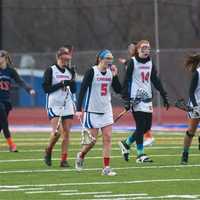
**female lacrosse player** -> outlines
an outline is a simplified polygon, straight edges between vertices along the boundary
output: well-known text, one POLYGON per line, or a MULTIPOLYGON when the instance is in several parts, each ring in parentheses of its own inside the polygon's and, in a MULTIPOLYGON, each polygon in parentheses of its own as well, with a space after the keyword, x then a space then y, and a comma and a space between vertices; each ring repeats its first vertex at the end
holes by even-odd
POLYGON ((152 101, 152 94, 151 81, 157 90, 159 90, 164 102, 164 107, 165 105, 168 110, 169 106, 167 95, 162 85, 160 80, 157 75, 155 67, 150 57, 150 42, 146 40, 142 40, 137 43, 135 48, 134 55, 129 61, 123 85, 122 95, 125 100, 125 109, 132 109, 132 113, 136 123, 136 129, 134 133, 126 139, 118 143, 120 147, 123 156, 126 161, 128 161, 129 157, 128 158, 131 144, 136 141, 137 156, 136 163, 149 162, 153 162, 150 158, 144 154, 143 140, 143 136, 145 132, 151 129, 152 121, 152 114, 153 110, 152 101))
POLYGON ((87 71, 85 75, 82 83, 77 106, 77 110, 76 114, 80 120, 82 116, 81 108, 84 96, 86 96, 84 108, 84 118, 83 123, 85 128, 87 128, 94 139, 90 144, 84 145, 80 152, 77 155, 75 163, 75 167, 79 172, 83 167, 83 162, 85 156, 91 148, 95 145, 97 139, 99 128, 102 132, 103 146, 103 163, 104 167, 102 171, 102 175, 114 176, 116 174, 110 167, 111 138, 112 132, 113 116, 111 102, 111 96, 110 87, 112 86, 115 92, 119 93, 121 90, 121 85, 118 79, 116 66, 112 65, 113 59, 112 53, 108 50, 104 50, 99 52, 97 56, 97 60, 96 64, 87 71))
POLYGON ((192 73, 192 78, 190 83, 189 94, 189 106, 193 108, 193 112, 189 112, 188 114, 189 118, 188 123, 189 126, 187 131, 186 132, 184 139, 183 151, 181 160, 181 164, 187 164, 188 162, 189 149, 191 145, 193 137, 194 137, 196 130, 200 120, 200 106, 200 80, 200 54, 192 54, 187 57, 185 64, 185 68, 192 73))
POLYGON ((73 117, 74 113, 73 101, 70 93, 75 94, 76 90, 75 79, 75 72, 73 68, 71 68, 70 64, 72 57, 72 47, 68 46, 60 47, 57 52, 56 57, 56 64, 52 65, 53 66, 48 67, 44 74, 43 81, 43 88, 47 96, 47 111, 51 124, 52 130, 49 143, 45 151, 45 155, 44 160, 47 166, 51 166, 52 162, 51 161, 51 157, 53 148, 59 138, 61 133, 62 137, 61 148, 61 156, 60 167, 69 167, 67 160, 68 155, 69 135, 73 117))
MULTIPOLYGON (((125 66, 126 71, 127 70, 127 66, 130 58, 134 56, 135 51, 135 47, 137 43, 134 42, 134 43, 129 44, 128 47, 128 53, 129 59, 119 58, 118 61, 125 66)), ((144 140, 143 144, 144 148, 146 146, 151 146, 155 140, 153 137, 151 130, 147 130, 144 135, 144 140)))
POLYGON ((0 133, 2 129, 3 131, 4 137, 6 138, 9 149, 12 152, 17 152, 17 148, 15 143, 14 143, 9 129, 8 120, 8 115, 10 111, 12 108, 10 96, 11 84, 13 79, 19 86, 20 86, 26 89, 26 91, 33 95, 35 94, 35 91, 22 80, 15 69, 11 67, 12 63, 12 62, 10 57, 7 51, 3 50, 0 50, 0 133))

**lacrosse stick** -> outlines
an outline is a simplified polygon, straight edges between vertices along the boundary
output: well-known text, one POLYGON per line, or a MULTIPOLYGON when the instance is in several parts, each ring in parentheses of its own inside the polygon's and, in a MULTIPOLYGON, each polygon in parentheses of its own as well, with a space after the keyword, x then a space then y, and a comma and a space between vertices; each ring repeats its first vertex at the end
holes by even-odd
POLYGON ((130 111, 125 109, 120 113, 119 114, 114 120, 114 122, 115 124, 118 120, 129 112, 130 111))
POLYGON ((62 108, 60 112, 57 124, 56 129, 55 135, 58 135, 59 129, 61 123, 62 117, 63 114, 65 109, 66 103, 69 93, 68 89, 69 90, 68 88, 70 87, 68 85, 65 89, 66 93, 66 96, 65 96, 62 108))
MULTIPOLYGON (((95 137, 93 137, 87 128, 85 128, 81 119, 81 117, 79 120, 82 128, 81 129, 81 144, 83 145, 87 145, 95 142, 96 141, 95 137)), ((77 109, 76 108, 76 104, 73 99, 73 94, 71 92, 70 88, 68 88, 68 92, 71 98, 73 105, 73 106, 75 113, 77 109)))
POLYGON ((174 104, 175 106, 176 107, 184 111, 188 112, 192 112, 194 109, 190 106, 185 103, 184 99, 180 99, 176 100, 174 104))
POLYGON ((93 137, 88 129, 84 127, 83 123, 80 117, 79 121, 80 119, 81 127, 82 127, 81 134, 81 144, 83 145, 87 145, 93 143, 95 143, 96 139, 97 138, 93 137))
MULTIPOLYGON (((179 99, 175 102, 175 106, 180 109, 187 112, 194 112, 194 115, 196 115, 200 116, 200 108, 199 106, 193 107, 192 107, 188 105, 184 102, 184 99, 179 99)), ((200 136, 198 133, 198 148, 200 151, 200 136)))

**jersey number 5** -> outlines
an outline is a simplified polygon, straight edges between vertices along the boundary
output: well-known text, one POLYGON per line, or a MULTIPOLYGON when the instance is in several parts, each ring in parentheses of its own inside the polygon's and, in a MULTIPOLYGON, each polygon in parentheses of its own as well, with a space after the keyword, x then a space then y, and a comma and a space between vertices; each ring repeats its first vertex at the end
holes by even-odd
POLYGON ((145 75, 145 72, 141 72, 141 76, 143 84, 145 81, 149 82, 149 73, 148 71, 145 75))
POLYGON ((101 86, 101 96, 106 96, 107 94, 107 83, 102 83, 101 86))

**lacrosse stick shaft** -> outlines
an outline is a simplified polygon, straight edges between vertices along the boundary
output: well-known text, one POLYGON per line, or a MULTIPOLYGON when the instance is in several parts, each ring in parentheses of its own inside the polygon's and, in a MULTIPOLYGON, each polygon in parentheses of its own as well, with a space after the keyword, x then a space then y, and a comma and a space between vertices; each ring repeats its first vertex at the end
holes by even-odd
POLYGON ((66 93, 66 95, 64 99, 63 105, 61 110, 60 113, 57 124, 56 129, 56 133, 60 132, 59 131, 60 123, 61 125, 62 115, 63 115, 66 103, 69 93, 69 89, 68 85, 65 89, 66 93))
POLYGON ((129 110, 125 110, 123 111, 114 119, 114 123, 115 123, 122 117, 129 112, 129 110))

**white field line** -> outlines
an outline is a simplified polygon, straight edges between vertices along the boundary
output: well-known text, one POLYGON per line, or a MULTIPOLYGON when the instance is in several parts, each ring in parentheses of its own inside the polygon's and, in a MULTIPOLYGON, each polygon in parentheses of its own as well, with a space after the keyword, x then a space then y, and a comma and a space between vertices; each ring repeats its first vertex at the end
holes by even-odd
MULTIPOLYGON (((35 162, 42 161, 45 159, 39 158, 40 159, 36 159, 32 158, 34 159, 19 159, 7 160, 9 159, 4 160, 0 160, 0 163, 5 163, 20 162, 35 162)), ((151 155, 151 157, 179 157, 182 155, 178 154, 162 154, 158 155, 151 155)), ((93 157, 86 157, 86 161, 88 159, 100 159, 103 157, 101 156, 95 156, 93 157)), ((198 154, 190 154, 190 157, 197 157, 200 155, 198 154)), ((121 156, 111 156, 111 158, 120 158, 123 156, 119 155, 121 156)), ((74 157, 69 157, 68 160, 73 160, 76 158, 74 157)), ((52 160, 56 161, 61 159, 59 158, 53 158, 52 160)))
MULTIPOLYGON (((49 138, 43 138, 39 137, 41 138, 15 138, 15 141, 22 142, 29 141, 27 142, 36 141, 43 141, 47 142, 49 138)), ((182 139, 182 137, 156 137, 156 140, 178 140, 182 139)), ((125 137, 114 137, 113 136, 112 141, 118 141, 123 140, 121 139, 125 137)), ((80 138, 70 138, 70 141, 79 141, 82 139, 80 138)))
MULTIPOLYGON (((199 200, 199 198, 198 198, 200 195, 165 195, 163 196, 147 196, 131 197, 127 197, 111 198, 101 198, 101 200, 131 200, 144 199, 144 200, 151 199, 173 199, 177 200, 178 198, 178 200, 183 199, 191 199, 189 200, 194 199, 199 200)), ((100 200, 99 198, 94 198, 92 199, 79 199, 82 200, 100 200)))
POLYGON ((22 191, 31 191, 38 190, 42 190, 45 188, 40 188, 42 187, 38 188, 28 188, 24 189, 20 188, 16 189, 0 189, 0 192, 9 192, 22 191))
POLYGON ((114 194, 108 195, 110 194, 106 195, 95 195, 93 196, 97 198, 108 197, 106 198, 111 197, 122 197, 137 196, 146 196, 149 194, 143 193, 131 193, 133 194, 129 193, 131 194, 114 194))
MULTIPOLYGON (((160 149, 178 149, 182 148, 182 145, 178 146, 153 146, 145 147, 145 149, 152 150, 157 149, 155 150, 160 149)), ((20 150, 19 148, 20 153, 38 152, 44 152, 44 149, 34 149, 20 150)), ((69 148, 68 152, 69 151, 78 151, 81 149, 79 148, 69 148)), ((9 154, 11 153, 7 150, 0 150, 0 153, 9 153, 9 154)), ((102 151, 102 148, 98 148, 94 147, 95 151, 102 151)), ((112 148, 112 151, 118 151, 121 149, 117 148, 112 148)), ((197 147, 195 146, 191 146, 190 149, 192 148, 193 149, 197 149, 197 147)), ((56 149, 56 148, 52 151, 57 152, 55 151, 60 151, 60 149, 56 149)))
POLYGON ((53 190, 51 191, 36 191, 26 192, 24 193, 31 194, 36 194, 49 193, 56 193, 67 192, 71 193, 74 192, 78 192, 78 190, 53 190))
MULTIPOLYGON (((17 143, 18 148, 20 145, 21 147, 24 146, 32 147, 35 146, 33 147, 38 146, 45 146, 49 143, 48 142, 42 143, 44 142, 34 142, 30 143, 17 143)), ((173 141, 168 141, 168 143, 170 143, 172 145, 182 145, 183 142, 182 139, 177 141, 171 140, 173 141)), ((162 140, 158 141, 157 139, 156 143, 160 145, 166 144, 167 142, 166 140, 162 140)), ((96 146, 102 146, 102 141, 98 141, 95 145, 96 146)), ((78 143, 70 142, 70 145, 80 145, 82 144, 78 143)), ((117 142, 112 142, 112 145, 116 145, 118 144, 118 140, 117 142)), ((5 144, 1 144, 2 147, 7 147, 7 144, 3 143, 5 144)), ((61 145, 61 142, 58 142, 55 144, 60 145, 61 145)), ((194 145, 198 143, 194 141, 193 143, 194 145)))
MULTIPOLYGON (((79 172, 76 171, 76 169, 45 169, 27 170, 14 170, 0 171, 0 174, 6 174, 29 173, 41 173, 58 172, 71 172, 83 173, 84 170, 85 171, 100 171, 103 169, 101 168, 84 168, 83 171, 79 172)), ((196 167, 200 167, 200 164, 195 164, 197 165, 166 165, 148 166, 142 166, 124 167, 117 167, 112 169, 118 170, 122 170, 137 169, 157 169, 174 168, 187 168, 196 167)), ((197 180, 196 178, 195 180, 197 180)), ((200 180, 199 178, 198 180, 200 180)))
MULTIPOLYGON (((77 186, 94 185, 114 185, 121 184, 119 185, 126 184, 135 184, 148 183, 171 182, 191 182, 195 181, 199 182, 200 180, 200 178, 196 179, 163 179, 145 180, 140 180, 122 181, 108 181, 90 182, 82 182, 67 183, 63 183, 55 184, 57 183, 47 184, 36 184, 12 185, 15 186, 18 188, 33 187, 49 187, 66 186, 77 186)), ((6 186, 9 187, 9 185, 6 186)))
POLYGON ((61 193, 60 195, 68 196, 72 196, 79 195, 77 196, 82 195, 88 195, 101 194, 110 194, 113 192, 109 191, 105 191, 103 192, 85 192, 71 193, 61 193))

